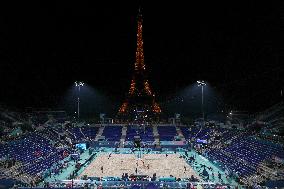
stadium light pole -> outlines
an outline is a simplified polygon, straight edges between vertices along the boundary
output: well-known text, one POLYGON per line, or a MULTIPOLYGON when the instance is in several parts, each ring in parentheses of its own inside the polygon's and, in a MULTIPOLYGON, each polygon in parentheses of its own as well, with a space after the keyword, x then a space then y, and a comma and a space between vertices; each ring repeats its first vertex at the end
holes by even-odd
POLYGON ((83 85, 84 87, 84 83, 80 81, 80 82, 75 81, 75 85, 78 89, 78 93, 77 104, 77 117, 79 121, 80 115, 80 89, 83 85))
POLYGON ((201 86, 202 94, 202 102, 201 103, 202 113, 203 123, 205 121, 204 114, 204 89, 203 89, 205 85, 206 87, 206 83, 203 81, 199 81, 198 79, 197 84, 198 82, 198 86, 201 86))

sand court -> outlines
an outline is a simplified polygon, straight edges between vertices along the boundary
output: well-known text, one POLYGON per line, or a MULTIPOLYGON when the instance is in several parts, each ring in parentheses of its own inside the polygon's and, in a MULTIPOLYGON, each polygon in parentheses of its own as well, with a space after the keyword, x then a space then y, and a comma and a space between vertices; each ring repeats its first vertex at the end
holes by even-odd
POLYGON ((79 176, 80 179, 83 175, 87 175, 89 177, 104 177, 108 176, 121 177, 123 173, 129 173, 127 175, 136 174, 136 167, 137 169, 137 175, 147 175, 152 176, 155 172, 158 177, 168 177, 171 175, 177 178, 188 178, 192 175, 196 178, 201 179, 192 168, 183 158, 180 158, 178 154, 168 154, 166 157, 166 154, 146 154, 139 158, 133 154, 111 154, 111 156, 108 154, 101 154, 88 165, 85 169, 79 176), (102 172, 101 167, 104 167, 102 172))

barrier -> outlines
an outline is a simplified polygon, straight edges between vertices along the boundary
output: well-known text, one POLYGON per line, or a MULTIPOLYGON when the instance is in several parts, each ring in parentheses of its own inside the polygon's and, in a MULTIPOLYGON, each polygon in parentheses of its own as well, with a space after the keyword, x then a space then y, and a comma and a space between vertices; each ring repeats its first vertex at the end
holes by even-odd
MULTIPOLYGON (((227 186, 233 187, 232 185, 218 184, 210 182, 198 182, 180 181, 178 182, 174 181, 170 182, 164 181, 101 181, 81 180, 63 180, 55 183, 51 183, 50 187, 55 188, 65 188, 69 187, 78 188, 83 186, 87 184, 90 186, 95 186, 93 185, 101 186, 104 188, 121 188, 119 187, 128 188, 148 188, 148 186, 151 186, 151 188, 169 188, 173 189, 178 188, 186 188, 190 186, 194 186, 196 188, 197 184, 203 187, 204 188, 214 188, 222 186, 224 187, 227 186)), ((18 187, 24 189, 29 189, 26 187, 18 187)), ((39 187, 37 187, 37 189, 42 189, 39 187)))
POLYGON ((180 148, 187 148, 189 147, 187 142, 185 141, 160 141, 160 146, 163 148, 175 149, 180 148))
POLYGON ((119 143, 120 142, 114 141, 92 141, 90 144, 90 146, 94 148, 99 147, 117 147, 119 143))
POLYGON ((161 177, 160 176, 159 181, 168 182, 175 182, 176 180, 176 178, 174 177, 161 177))

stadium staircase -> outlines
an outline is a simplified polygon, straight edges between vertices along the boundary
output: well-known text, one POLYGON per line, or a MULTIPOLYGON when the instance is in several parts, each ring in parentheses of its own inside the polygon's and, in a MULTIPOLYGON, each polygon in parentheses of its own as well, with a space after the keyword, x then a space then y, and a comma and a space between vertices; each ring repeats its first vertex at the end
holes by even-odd
POLYGON ((80 133, 85 137, 83 138, 87 138, 84 133, 83 133, 81 128, 79 128, 80 133))
POLYGON ((177 130, 178 135, 182 141, 185 141, 186 140, 180 128, 181 127, 176 127, 176 132, 177 130))
POLYGON ((160 143, 158 130, 157 128, 157 125, 154 125, 153 128, 153 132, 155 144, 158 144, 158 148, 160 143))
POLYGON ((124 147, 124 143, 126 139, 127 130, 127 126, 123 126, 122 131, 122 133, 120 141, 120 148, 123 148, 124 147))
POLYGON ((70 138, 75 138, 76 140, 76 135, 71 132, 68 130, 64 131, 66 132, 65 135, 67 132, 67 136, 73 136, 70 138))
POLYGON ((95 139, 95 141, 98 141, 99 139, 102 135, 104 130, 104 126, 101 126, 99 129, 95 139))

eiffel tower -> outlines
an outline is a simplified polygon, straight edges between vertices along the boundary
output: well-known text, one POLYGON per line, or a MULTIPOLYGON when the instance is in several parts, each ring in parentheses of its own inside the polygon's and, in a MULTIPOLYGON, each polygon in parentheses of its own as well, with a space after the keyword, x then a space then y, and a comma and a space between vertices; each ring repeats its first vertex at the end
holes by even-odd
POLYGON ((144 61, 143 41, 142 32, 142 26, 143 20, 141 11, 140 7, 137 18, 137 40, 136 59, 134 67, 134 71, 131 82, 129 90, 125 100, 119 109, 118 113, 119 117, 129 121, 140 123, 155 121, 158 117, 161 112, 161 109, 159 105, 155 100, 155 95, 152 90, 148 81, 144 61))

